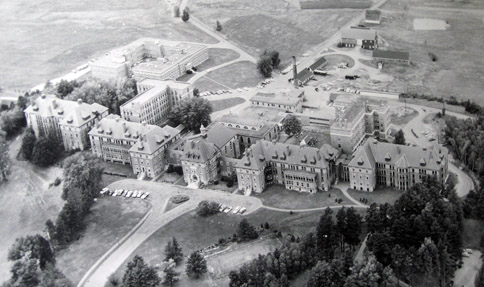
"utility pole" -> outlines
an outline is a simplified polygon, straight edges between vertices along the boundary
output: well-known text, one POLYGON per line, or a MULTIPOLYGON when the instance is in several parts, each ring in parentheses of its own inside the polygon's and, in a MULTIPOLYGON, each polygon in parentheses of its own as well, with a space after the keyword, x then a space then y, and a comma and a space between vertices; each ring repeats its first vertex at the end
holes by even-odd
POLYGON ((442 116, 445 116, 445 100, 443 96, 442 97, 442 101, 443 105, 442 112, 442 116))

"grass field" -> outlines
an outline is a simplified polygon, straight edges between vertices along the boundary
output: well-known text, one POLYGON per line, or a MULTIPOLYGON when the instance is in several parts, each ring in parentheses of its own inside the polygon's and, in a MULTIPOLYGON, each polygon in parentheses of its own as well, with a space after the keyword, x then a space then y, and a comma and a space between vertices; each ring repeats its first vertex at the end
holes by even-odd
POLYGON ((363 9, 371 7, 373 1, 365 0, 346 0, 342 1, 328 0, 322 0, 316 1, 300 1, 301 9, 363 9))
POLYGON ((205 34, 189 23, 183 23, 179 18, 175 19, 170 16, 170 9, 165 1, 148 0, 132 1, 120 1, 112 0, 98 1, 92 0, 80 1, 68 0, 64 1, 56 0, 51 1, 41 0, 22 0, 18 1, 2 0, 0 6, 0 33, 2 37, 0 48, 3 52, 0 57, 3 67, 0 73, 0 85, 6 89, 28 89, 51 78, 63 75, 79 65, 85 63, 93 57, 97 57, 118 46, 126 44, 140 37, 152 37, 176 40, 187 40, 195 42, 215 43, 216 40, 205 34))
POLYGON ((197 1, 192 10, 195 15, 210 26, 214 26, 216 19, 220 21, 223 28, 222 32, 229 40, 234 42, 247 52, 257 57, 266 49, 279 51, 282 60, 281 64, 282 68, 290 62, 290 57, 294 55, 300 56, 315 45, 323 41, 360 12, 352 10, 300 10, 298 1, 286 0, 280 0, 262 1, 250 0, 232 1, 197 1))
POLYGON ((264 192, 260 194, 254 194, 254 196, 260 199, 264 205, 274 207, 286 209, 299 209, 314 208, 328 206, 337 206, 341 205, 352 204, 350 200, 346 198, 342 192, 338 189, 333 189, 329 192, 318 192, 314 194, 304 193, 300 193, 296 191, 286 189, 281 185, 272 185, 264 190, 264 192), (344 199, 340 204, 334 201, 338 198, 344 199))
MULTIPOLYGON (((423 4, 418 1, 395 0, 387 2, 383 7, 384 13, 387 16, 383 24, 375 28, 378 32, 389 44, 393 48, 410 52, 412 66, 403 68, 393 65, 388 65, 382 70, 396 77, 391 86, 400 87, 404 90, 422 93, 428 93, 438 96, 454 96, 459 99, 470 99, 484 105, 484 99, 481 92, 484 88, 484 71, 482 67, 484 63, 484 51, 481 46, 484 41, 484 34, 478 32, 484 30, 484 11, 480 10, 467 9, 461 0, 451 5, 455 8, 439 8, 436 1, 431 1, 432 5, 418 6, 423 4), (413 18, 427 18, 430 14, 433 18, 447 21, 450 26, 446 31, 413 31, 413 18), (429 51, 437 56, 437 61, 433 63, 429 56, 429 51)), ((448 1, 438 1, 444 6, 448 1)), ((470 1, 477 5, 477 1, 470 1)))
POLYGON ((149 202, 139 199, 130 199, 122 197, 101 197, 91 210, 91 212, 86 219, 87 224, 87 229, 83 232, 82 236, 79 240, 74 242, 66 249, 61 251, 56 254, 57 266, 73 283, 77 283, 95 262, 120 239, 125 235, 137 224, 150 208, 149 202))
POLYGON ((243 103, 247 101, 243 98, 239 97, 235 97, 233 98, 229 98, 225 99, 215 100, 210 101, 210 104, 211 102, 213 108, 213 112, 215 112, 229 108, 243 103))
POLYGON ((208 73, 206 76, 196 81, 193 85, 198 88, 201 92, 206 91, 215 91, 221 89, 232 89, 255 86, 263 79, 256 69, 255 64, 244 61, 232 64, 208 73))
POLYGON ((350 196, 357 200, 360 200, 360 198, 364 198, 368 200, 368 203, 364 203, 368 205, 373 203, 382 204, 386 203, 393 204, 403 193, 403 191, 393 188, 377 188, 377 191, 369 192, 359 191, 352 189, 347 189, 350 196))

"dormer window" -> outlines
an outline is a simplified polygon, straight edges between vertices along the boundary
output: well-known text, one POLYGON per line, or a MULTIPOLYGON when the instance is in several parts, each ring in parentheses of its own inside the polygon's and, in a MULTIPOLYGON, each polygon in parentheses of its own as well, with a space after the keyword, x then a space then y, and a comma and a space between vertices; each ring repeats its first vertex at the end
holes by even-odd
POLYGON ((38 106, 34 106, 32 107, 33 111, 38 111, 39 109, 39 107, 38 106))
POLYGON ((391 156, 388 152, 385 157, 385 161, 390 161, 391 160, 391 156))
POLYGON ((360 166, 364 164, 364 162, 362 158, 360 157, 357 163, 359 164, 357 165, 361 165, 360 166))
POLYGON ((101 127, 100 128, 99 127, 97 131, 99 132, 97 133, 103 134, 104 132, 104 131, 101 127))
POLYGON ((112 134, 112 130, 110 129, 108 129, 106 133, 106 134, 111 135, 112 134))
POLYGON ((307 163, 307 157, 305 154, 301 160, 301 163, 307 163))
POLYGON ((63 115, 64 113, 64 111, 62 110, 58 110, 58 115, 63 115))
POLYGON ((128 130, 125 134, 126 139, 127 138, 130 138, 131 136, 130 132, 128 130))
POLYGON ((424 160, 423 157, 420 161, 420 165, 423 166, 427 165, 426 164, 425 158, 424 160))

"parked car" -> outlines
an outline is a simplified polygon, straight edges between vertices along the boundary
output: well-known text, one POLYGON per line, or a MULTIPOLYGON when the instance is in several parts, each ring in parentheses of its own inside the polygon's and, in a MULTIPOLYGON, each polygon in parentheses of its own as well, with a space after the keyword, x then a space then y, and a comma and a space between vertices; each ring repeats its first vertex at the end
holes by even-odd
POLYGON ((146 198, 151 194, 148 192, 145 193, 146 197, 144 198, 146 198))
POLYGON ((225 210, 226 206, 227 205, 221 204, 220 209, 219 207, 219 212, 223 212, 225 210))
POLYGON ((233 210, 233 214, 237 214, 241 208, 242 207, 238 206, 233 210))
POLYGON ((131 191, 128 191, 127 195, 126 193, 126 197, 131 197, 131 196, 133 192, 134 191, 129 190, 131 191))
POLYGON ((225 208, 227 209, 224 210, 224 213, 227 213, 231 211, 233 209, 231 208, 233 207, 229 206, 225 208))
POLYGON ((246 208, 244 207, 242 207, 239 212, 239 214, 244 214, 246 212, 246 208))
POLYGON ((139 191, 137 197, 140 198, 142 198, 140 197, 145 194, 144 193, 143 191, 139 191))

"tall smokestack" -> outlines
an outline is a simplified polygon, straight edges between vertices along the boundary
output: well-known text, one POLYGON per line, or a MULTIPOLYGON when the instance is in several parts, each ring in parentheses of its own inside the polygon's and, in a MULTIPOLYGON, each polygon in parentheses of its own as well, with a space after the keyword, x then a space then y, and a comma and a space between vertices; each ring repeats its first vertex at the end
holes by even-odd
POLYGON ((298 83, 296 82, 298 82, 296 77, 297 75, 297 66, 296 57, 294 56, 292 56, 293 68, 293 83, 295 88, 298 88, 298 83))

